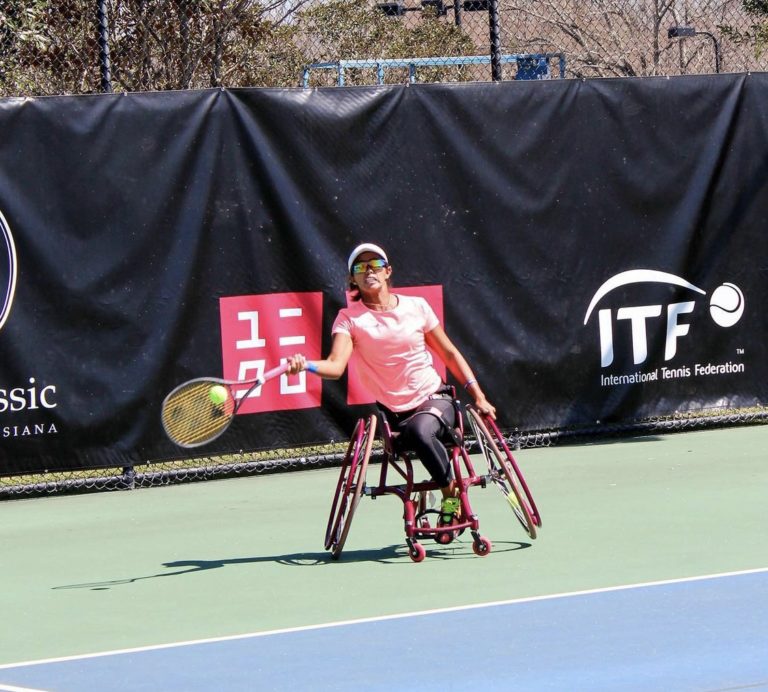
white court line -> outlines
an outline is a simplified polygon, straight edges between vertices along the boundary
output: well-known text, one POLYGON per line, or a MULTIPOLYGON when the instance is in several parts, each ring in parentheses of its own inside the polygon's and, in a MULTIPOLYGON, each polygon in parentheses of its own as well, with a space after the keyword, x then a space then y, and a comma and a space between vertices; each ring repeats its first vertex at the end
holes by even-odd
MULTIPOLYGON (((131 648, 6 664, 0 664, 0 670, 73 661, 119 655, 157 651, 166 649, 263 637, 275 635, 300 632, 408 618, 517 604, 568 598, 628 590, 693 582, 768 572, 768 567, 674 579, 656 581, 545 595, 420 611, 357 619, 234 635, 131 648)), ((0 692, 4 689, 0 685, 0 692)))
POLYGON ((46 692, 43 690, 39 690, 30 688, 13 686, 4 685, 0 682, 0 692, 46 692))

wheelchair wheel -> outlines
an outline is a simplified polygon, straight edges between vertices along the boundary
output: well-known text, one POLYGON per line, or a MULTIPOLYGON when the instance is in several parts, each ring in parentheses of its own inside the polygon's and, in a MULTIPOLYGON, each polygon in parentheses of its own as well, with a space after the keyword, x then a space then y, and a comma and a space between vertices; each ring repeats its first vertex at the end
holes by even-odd
POLYGON ((492 548, 492 544, 490 540, 486 538, 481 536, 473 542, 472 548, 476 555, 482 557, 487 556, 491 552, 492 548))
POLYGON ((327 526, 325 540, 325 548, 331 551, 333 559, 339 558, 351 526, 353 516, 362 495, 365 485, 366 472, 376 429, 376 417, 372 415, 358 421, 350 440, 342 465, 327 526))
POLYGON ((422 544, 415 542, 411 542, 408 547, 408 551, 410 559, 415 563, 420 563, 425 559, 426 555, 426 550, 422 544))
POLYGON ((491 481, 502 493, 512 509, 516 517, 530 538, 534 539, 537 535, 537 527, 541 526, 539 514, 527 485, 498 428, 492 419, 486 419, 471 407, 467 407, 469 421, 482 456, 486 464, 491 481))

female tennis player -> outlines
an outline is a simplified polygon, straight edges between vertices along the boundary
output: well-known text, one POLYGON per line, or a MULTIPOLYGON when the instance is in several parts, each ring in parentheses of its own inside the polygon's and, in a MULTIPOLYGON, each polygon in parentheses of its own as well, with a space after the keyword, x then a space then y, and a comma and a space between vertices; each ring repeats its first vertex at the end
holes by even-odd
POLYGON ((447 426, 452 429, 456 423, 450 390, 434 367, 428 346, 438 354, 452 374, 473 398, 479 411, 495 418, 495 408, 489 403, 466 360, 448 337, 431 307, 424 298, 401 295, 391 292, 392 267, 384 250, 376 244, 364 243, 353 249, 348 259, 349 283, 353 306, 339 310, 332 328, 332 347, 327 359, 308 362, 302 354, 297 354, 288 360, 290 374, 295 374, 308 368, 325 379, 338 379, 344 372, 353 351, 357 354, 361 380, 374 397, 393 430, 401 433, 402 442, 414 450, 442 492, 441 523, 450 524, 460 507, 447 451, 439 439, 447 426))

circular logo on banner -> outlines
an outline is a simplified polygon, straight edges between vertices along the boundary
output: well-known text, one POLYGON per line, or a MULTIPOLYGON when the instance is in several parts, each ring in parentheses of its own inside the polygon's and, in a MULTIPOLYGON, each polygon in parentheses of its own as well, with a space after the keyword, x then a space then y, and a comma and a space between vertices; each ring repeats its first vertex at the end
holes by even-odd
POLYGON ((3 327, 9 316, 13 301, 16 283, 17 271, 17 261, 15 247, 11 232, 4 215, 0 211, 0 330, 3 327))
POLYGON ((710 301, 710 313, 713 320, 716 324, 722 327, 730 327, 736 324, 742 316, 744 311, 744 297, 742 291, 734 284, 725 282, 713 291, 710 301))

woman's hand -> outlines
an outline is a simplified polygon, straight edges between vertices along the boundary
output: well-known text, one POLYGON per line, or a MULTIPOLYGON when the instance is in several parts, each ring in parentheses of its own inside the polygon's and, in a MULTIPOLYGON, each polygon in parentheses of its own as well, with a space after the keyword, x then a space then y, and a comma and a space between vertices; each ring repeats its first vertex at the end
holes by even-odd
POLYGON ((494 406, 489 402, 487 400, 482 394, 475 398, 475 406, 480 413, 488 416, 494 420, 496 419, 496 410, 494 406))
POLYGON ((295 354, 287 359, 288 367, 288 374, 294 375, 299 373, 306 369, 306 364, 307 362, 305 356, 302 354, 295 354))

